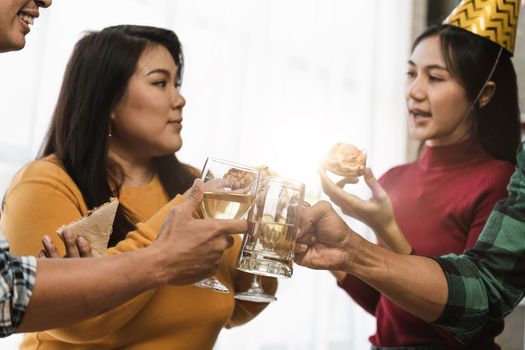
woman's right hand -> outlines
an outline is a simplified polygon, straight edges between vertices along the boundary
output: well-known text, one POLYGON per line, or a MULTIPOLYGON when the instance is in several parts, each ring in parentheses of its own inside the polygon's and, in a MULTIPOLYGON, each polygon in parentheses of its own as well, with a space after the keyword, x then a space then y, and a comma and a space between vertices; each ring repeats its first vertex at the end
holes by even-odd
POLYGON ((363 222, 369 226, 375 233, 378 239, 388 248, 399 253, 409 254, 412 249, 399 228, 395 219, 393 207, 388 195, 378 182, 370 168, 367 168, 363 174, 366 183, 372 192, 372 197, 367 201, 362 199, 343 190, 344 185, 348 183, 355 183, 355 181, 349 181, 342 180, 337 183, 332 182, 323 169, 319 169, 323 191, 331 200, 335 204, 340 207, 343 213, 363 222))
MULTIPOLYGON (((78 258, 93 257, 90 244, 83 236, 78 236, 67 229, 63 231, 61 238, 64 243, 66 252, 63 258, 78 258)), ((45 235, 42 240, 43 249, 39 252, 38 258, 61 258, 57 248, 49 236, 45 235)))

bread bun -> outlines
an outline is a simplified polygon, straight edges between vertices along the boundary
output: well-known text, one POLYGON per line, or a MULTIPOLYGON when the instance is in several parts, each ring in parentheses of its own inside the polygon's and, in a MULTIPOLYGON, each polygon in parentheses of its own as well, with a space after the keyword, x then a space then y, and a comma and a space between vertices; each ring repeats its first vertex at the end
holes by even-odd
POLYGON ((101 256, 107 248, 119 202, 116 198, 112 198, 110 201, 97 208, 89 211, 87 215, 69 224, 58 228, 56 232, 61 236, 63 231, 67 229, 78 236, 82 235, 90 244, 93 256, 101 256))
POLYGON ((255 174, 245 171, 238 169, 232 168, 222 177, 228 180, 232 190, 236 190, 244 188, 249 187, 255 179, 255 174))
POLYGON ((335 174, 346 177, 357 177, 363 175, 366 168, 366 152, 361 150, 354 145, 337 142, 325 157, 323 163, 324 167, 335 174))
POLYGON ((270 169, 268 165, 261 165, 257 167, 259 170, 260 176, 263 177, 274 176, 278 176, 278 173, 270 169))

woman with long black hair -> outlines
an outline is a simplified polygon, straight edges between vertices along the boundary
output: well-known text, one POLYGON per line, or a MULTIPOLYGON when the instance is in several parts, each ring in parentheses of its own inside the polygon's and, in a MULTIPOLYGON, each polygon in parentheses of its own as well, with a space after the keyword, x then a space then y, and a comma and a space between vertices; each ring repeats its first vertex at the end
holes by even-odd
MULTIPOLYGON (((165 29, 144 26, 122 25, 86 34, 77 44, 67 67, 58 101, 40 159, 29 164, 17 174, 5 198, 2 224, 8 232, 13 251, 20 254, 38 254, 42 234, 48 234, 55 242, 59 241, 55 233, 56 228, 87 214, 88 210, 107 202, 112 197, 118 197, 120 202, 106 254, 116 254, 146 247, 156 239, 156 234, 169 210, 177 201, 177 195, 185 192, 193 182, 195 175, 191 168, 179 162, 174 154, 181 147, 182 111, 186 101, 179 91, 184 63, 181 45, 175 33, 165 29)), ((190 285, 152 290, 109 312, 71 327, 27 335, 21 349, 83 349, 87 348, 108 349, 120 348, 139 349, 165 348, 176 349, 211 349, 222 327, 242 324, 256 315, 265 305, 233 300, 233 293, 222 294, 190 285)), ((232 291, 248 286, 252 279, 234 268, 240 241, 236 236, 234 247, 226 251, 216 277, 232 291)), ((265 279, 265 289, 275 292, 275 279, 265 279)))

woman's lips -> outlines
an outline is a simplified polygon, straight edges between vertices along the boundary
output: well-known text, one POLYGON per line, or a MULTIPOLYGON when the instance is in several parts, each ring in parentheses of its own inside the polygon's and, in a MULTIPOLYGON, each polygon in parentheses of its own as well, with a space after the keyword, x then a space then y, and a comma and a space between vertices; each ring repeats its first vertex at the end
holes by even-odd
POLYGON ((179 120, 168 120, 167 124, 169 125, 173 125, 179 129, 179 130, 182 129, 182 119, 177 119, 179 120))
POLYGON ((415 125, 420 126, 424 125, 429 121, 431 120, 431 115, 429 114, 424 114, 410 113, 410 117, 412 121, 415 125))

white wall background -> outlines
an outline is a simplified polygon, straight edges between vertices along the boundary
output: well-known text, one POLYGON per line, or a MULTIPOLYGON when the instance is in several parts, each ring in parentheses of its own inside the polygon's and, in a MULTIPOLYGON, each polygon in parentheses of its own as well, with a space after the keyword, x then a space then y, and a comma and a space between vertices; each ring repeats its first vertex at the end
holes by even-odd
MULTIPOLYGON (((35 156, 46 130, 58 93, 64 68, 73 46, 85 29, 97 30, 109 25, 128 23, 156 25, 171 28, 178 34, 184 46, 186 60, 185 75, 182 91, 188 102, 184 113, 183 148, 178 155, 181 160, 199 167, 209 155, 251 164, 268 164, 282 175, 306 182, 309 199, 317 199, 320 191, 316 171, 319 161, 335 141, 350 142, 368 150, 370 164, 379 175, 393 165, 404 161, 406 140, 403 84, 409 48, 412 0, 184 0, 75 0, 57 1, 37 19, 24 51, 0 55, 0 193, 4 191, 14 173, 35 156)), ((235 329, 222 331, 215 350, 368 349, 368 337, 375 329, 374 320, 357 307, 335 284, 330 274, 297 268, 292 279, 281 282, 277 296, 279 300, 248 325, 235 329)), ((0 340, 0 349, 16 349, 20 335, 0 340)), ((354 227, 368 236, 364 228, 352 223, 354 227)), ((355 191, 364 194, 364 188, 357 186, 355 191)))

